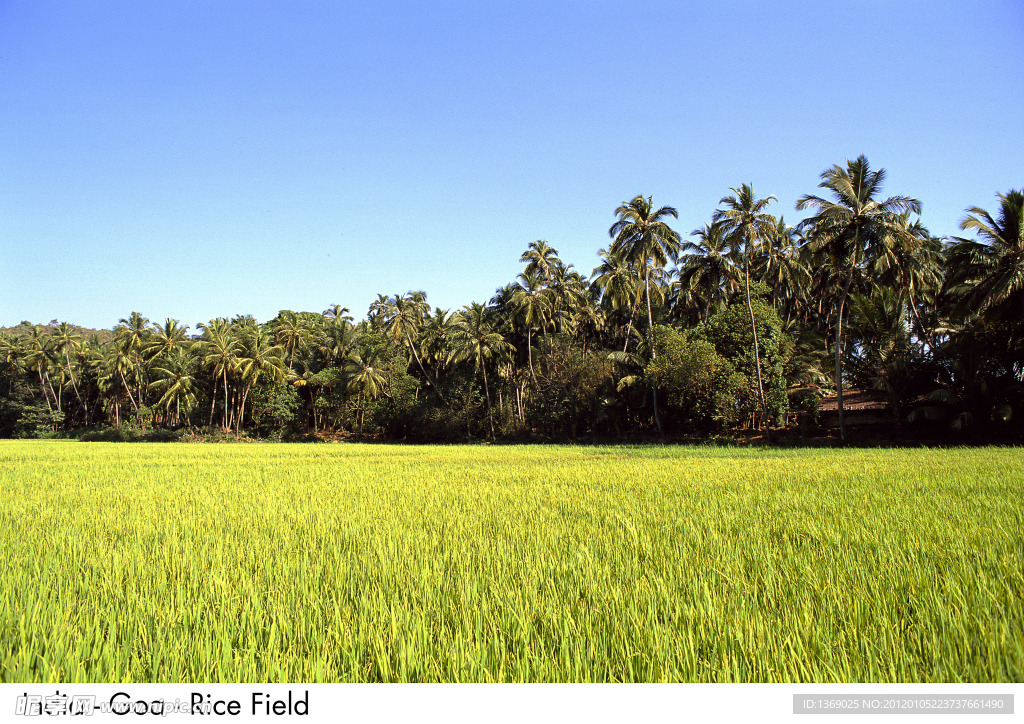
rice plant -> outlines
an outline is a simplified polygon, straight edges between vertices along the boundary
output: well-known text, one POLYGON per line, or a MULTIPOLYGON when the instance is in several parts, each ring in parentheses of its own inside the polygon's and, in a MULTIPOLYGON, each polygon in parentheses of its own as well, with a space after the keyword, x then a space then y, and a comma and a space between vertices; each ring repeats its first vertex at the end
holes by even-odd
POLYGON ((666 447, 88 444, 58 441, 1 441, 0 463, 0 681, 247 681, 576 682, 580 681, 903 682, 1019 681, 1024 679, 1024 453, 1017 449, 779 450, 666 447))

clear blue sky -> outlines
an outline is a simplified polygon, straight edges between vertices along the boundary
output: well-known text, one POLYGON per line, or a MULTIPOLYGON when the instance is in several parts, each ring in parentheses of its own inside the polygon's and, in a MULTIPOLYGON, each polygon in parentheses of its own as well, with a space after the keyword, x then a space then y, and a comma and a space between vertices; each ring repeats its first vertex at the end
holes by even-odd
POLYGON ((423 289, 433 305, 452 308, 487 299, 521 270, 518 258, 531 240, 545 239, 586 275, 596 265, 617 205, 640 192, 679 210, 678 230, 685 234, 709 221, 719 199, 744 181, 780 200, 771 210, 796 222, 794 202, 815 189, 823 169, 863 153, 890 176, 884 192, 922 199, 924 222, 936 235, 955 234, 965 207, 996 208, 995 193, 1024 186, 1024 1, 958 2, 531 2, 350 2, 0 0, 0 325, 58 319, 104 329, 136 309, 156 322, 170 315, 192 326, 216 316, 250 313, 263 321, 285 308, 319 312, 335 302, 362 318, 374 296, 423 289))

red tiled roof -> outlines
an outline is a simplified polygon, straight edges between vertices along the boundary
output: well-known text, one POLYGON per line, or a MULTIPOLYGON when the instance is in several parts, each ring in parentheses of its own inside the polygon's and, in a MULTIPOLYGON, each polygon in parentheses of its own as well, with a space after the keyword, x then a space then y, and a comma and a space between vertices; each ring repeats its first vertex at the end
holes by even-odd
MULTIPOLYGON (((844 411, 857 410, 887 410, 889 407, 888 403, 880 393, 874 391, 852 388, 843 390, 843 403, 844 411)), ((838 397, 836 393, 822 398, 820 409, 824 411, 838 411, 838 397)))

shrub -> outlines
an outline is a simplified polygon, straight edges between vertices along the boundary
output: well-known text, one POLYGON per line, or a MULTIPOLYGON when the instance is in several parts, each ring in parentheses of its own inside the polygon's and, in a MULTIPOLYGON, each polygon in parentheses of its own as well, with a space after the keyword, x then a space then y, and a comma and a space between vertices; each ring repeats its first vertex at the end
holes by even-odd
POLYGON ((657 356, 646 366, 646 375, 665 396, 666 424, 704 431, 724 428, 733 423, 741 410, 744 393, 748 386, 748 380, 730 361, 719 355, 712 343, 701 339, 687 339, 681 332, 665 327, 658 327, 655 333, 657 356))

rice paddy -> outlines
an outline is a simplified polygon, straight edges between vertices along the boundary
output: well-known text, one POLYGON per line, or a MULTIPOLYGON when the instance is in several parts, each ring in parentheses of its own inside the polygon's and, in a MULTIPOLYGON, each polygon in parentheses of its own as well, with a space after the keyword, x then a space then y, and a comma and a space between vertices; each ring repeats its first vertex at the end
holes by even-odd
POLYGON ((797 450, 661 447, 108 444, 59 441, 0 441, 0 682, 155 681, 395 681, 996 682, 1024 680, 1024 451, 1017 449, 797 450))

